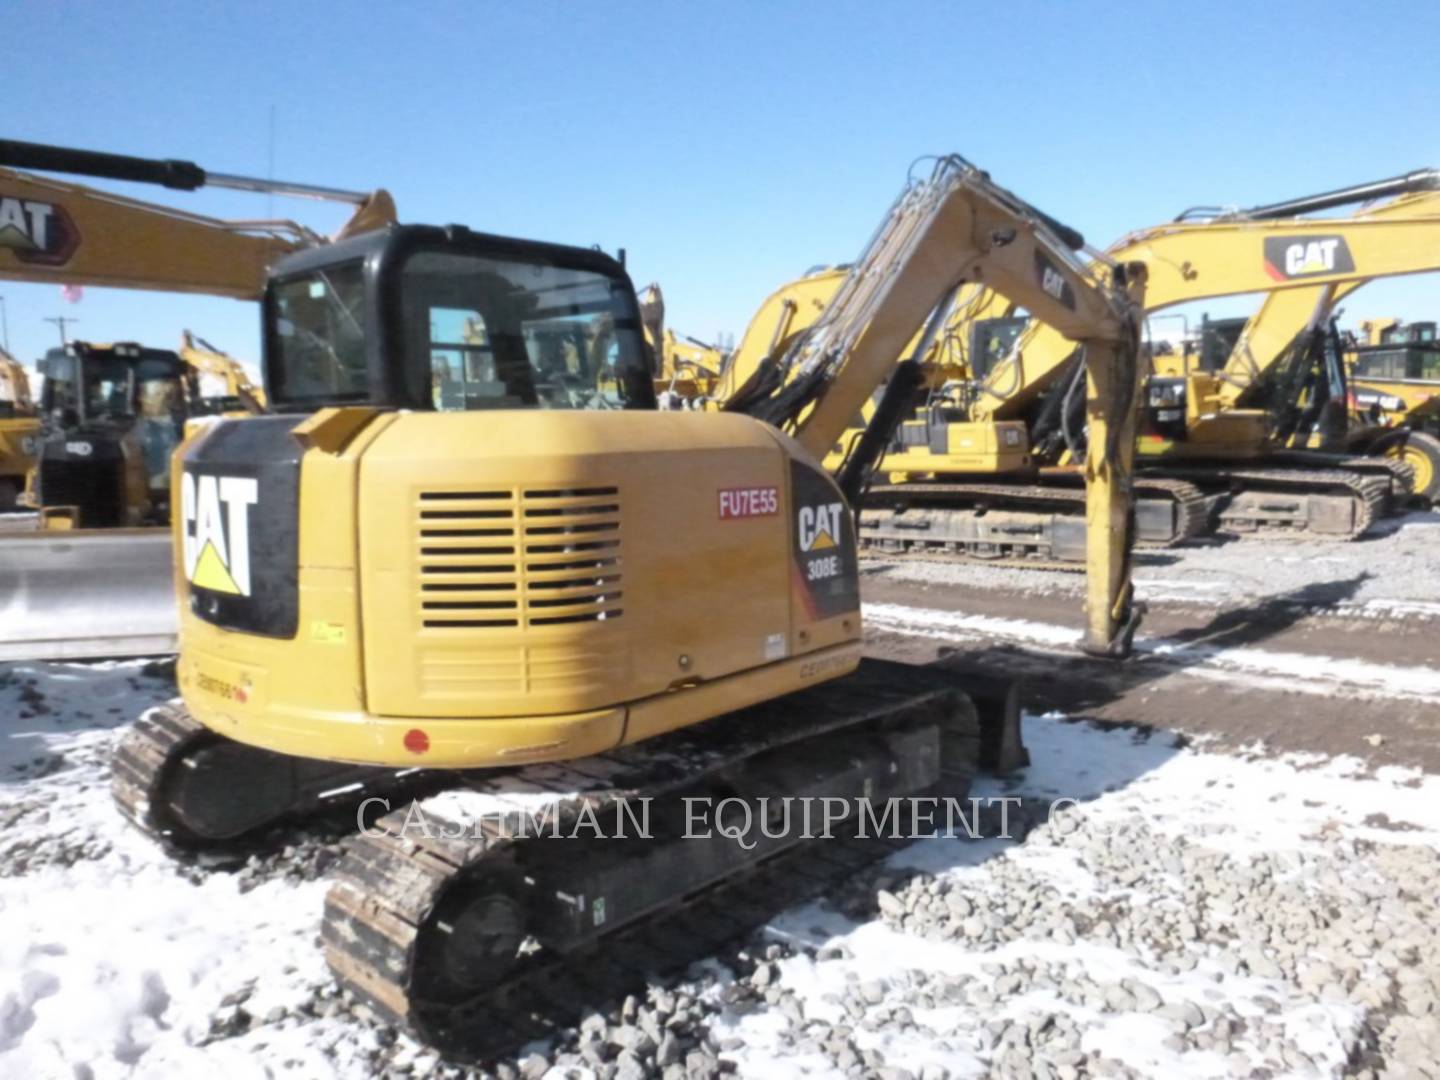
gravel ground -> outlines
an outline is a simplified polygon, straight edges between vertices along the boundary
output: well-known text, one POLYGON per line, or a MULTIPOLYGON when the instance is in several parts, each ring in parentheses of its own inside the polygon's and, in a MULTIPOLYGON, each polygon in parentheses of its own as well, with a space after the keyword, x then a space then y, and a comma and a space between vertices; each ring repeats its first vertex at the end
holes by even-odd
MULTIPOLYGON (((487 1070, 504 1077, 882 1076, 893 1080, 980 1076, 1434 1076, 1440 1056, 1440 949, 1432 932, 1440 878, 1440 781, 1410 769, 1369 770, 1356 759, 1217 753, 1165 734, 1098 728, 1053 716, 1028 718, 1033 765, 1013 781, 986 784, 988 835, 997 831, 999 799, 1008 799, 1012 839, 937 838, 914 843, 825 901, 780 914, 745 948, 707 961, 487 1070)), ((239 867, 176 867, 120 822, 108 804, 105 753, 125 715, 168 694, 168 683, 134 665, 15 665, 0 677, 5 736, 0 759, 0 919, 0 1074, 37 1077, 466 1075, 396 1032, 371 1026, 333 989, 316 946, 325 867, 337 849, 332 837, 302 834, 239 867)))
MULTIPOLYGON (((1346 603, 1329 605, 1328 614, 1339 616, 1373 616, 1440 617, 1440 512, 1417 512, 1383 522, 1371 535, 1351 543, 1278 540, 1228 540, 1137 554, 1136 578, 1138 596, 1153 603, 1219 606, 1301 591, 1308 586, 1333 587, 1339 581, 1353 585, 1346 603)), ((1055 594, 1082 595, 1083 574, 993 567, 970 563, 929 561, 910 558, 865 560, 867 576, 1021 595, 1055 594)))

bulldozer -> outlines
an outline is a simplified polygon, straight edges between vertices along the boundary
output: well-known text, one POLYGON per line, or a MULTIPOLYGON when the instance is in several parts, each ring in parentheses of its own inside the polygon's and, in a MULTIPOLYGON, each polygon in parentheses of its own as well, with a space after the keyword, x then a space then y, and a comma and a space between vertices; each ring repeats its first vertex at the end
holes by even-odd
POLYGON ((744 846, 715 833, 685 836, 685 800, 807 794, 851 806, 857 801, 964 795, 987 746, 1017 744, 1014 706, 994 710, 956 673, 863 659, 854 503, 820 462, 860 406, 892 373, 895 357, 959 283, 980 278, 1085 347, 1092 448, 1086 467, 1092 552, 1084 647, 1103 656, 1125 655, 1138 618, 1129 578, 1143 268, 1077 259, 1078 236, 955 156, 906 185, 828 306, 826 322, 787 358, 796 377, 736 411, 659 411, 634 287, 619 262, 595 251, 424 225, 393 226, 284 258, 273 267, 262 307, 269 416, 218 421, 193 435, 174 456, 174 523, 181 616, 177 703, 137 720, 114 758, 115 799, 134 823, 174 848, 200 852, 340 800, 380 800, 421 769, 437 788, 382 817, 348 845, 327 897, 322 939, 334 975, 377 1014, 442 1047, 514 1019, 527 995, 579 978, 598 948, 657 927, 667 916, 816 850, 796 829, 744 846), (537 812, 562 831, 644 800, 654 816, 644 842, 552 844, 523 828, 537 812), (580 347, 554 365, 550 340, 562 322, 580 347), (437 395, 436 366, 463 387, 437 395))
MULTIPOLYGON (((208 406, 194 385, 216 365, 190 342, 178 353, 125 344, 59 351, 48 358, 67 398, 45 408, 45 458, 28 485, 31 514, 6 516, 27 526, 0 536, 0 659, 143 655, 171 651, 176 637, 169 532, 161 526, 172 502, 160 454, 178 442, 177 423, 229 407, 230 401, 208 406)), ((282 256, 331 242, 294 221, 226 221, 121 196, 43 174, 54 173, 153 184, 177 191, 222 188, 336 202, 352 208, 336 239, 395 220, 394 202, 386 191, 363 193, 205 171, 189 161, 147 159, 0 139, 0 205, 8 225, 0 253, 0 280, 199 293, 255 302, 262 298, 269 266, 282 256)), ((37 429, 31 437, 37 454, 42 438, 37 429)))
POLYGON ((44 528, 117 528, 169 524, 169 455, 183 438, 185 419, 196 411, 197 386, 186 364, 174 352, 146 348, 134 343, 96 344, 79 341, 48 351, 38 365, 44 378, 39 460, 27 487, 25 503, 39 511, 44 528))

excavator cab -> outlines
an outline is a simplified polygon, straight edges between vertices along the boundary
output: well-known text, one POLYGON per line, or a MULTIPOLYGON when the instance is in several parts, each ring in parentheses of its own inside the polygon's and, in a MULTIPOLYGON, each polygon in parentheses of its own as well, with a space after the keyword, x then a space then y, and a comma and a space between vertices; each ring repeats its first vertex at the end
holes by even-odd
POLYGON ((184 362, 174 352, 146 348, 132 343, 101 345, 77 342, 49 351, 39 366, 45 377, 42 404, 45 427, 33 499, 51 518, 70 526, 111 527, 163 521, 168 517, 170 456, 184 436, 184 422, 194 398, 195 387, 184 362))
POLYGON ((457 411, 520 409, 654 409, 654 391, 636 299, 627 276, 616 261, 596 251, 504 239, 458 228, 394 227, 282 260, 265 293, 265 370, 273 408, 280 413, 309 412, 320 406, 367 405, 418 410, 457 411))
POLYGON ((992 369, 1007 356, 1029 322, 1029 315, 1000 317, 976 320, 970 328, 969 357, 970 377, 977 382, 987 379, 992 369))

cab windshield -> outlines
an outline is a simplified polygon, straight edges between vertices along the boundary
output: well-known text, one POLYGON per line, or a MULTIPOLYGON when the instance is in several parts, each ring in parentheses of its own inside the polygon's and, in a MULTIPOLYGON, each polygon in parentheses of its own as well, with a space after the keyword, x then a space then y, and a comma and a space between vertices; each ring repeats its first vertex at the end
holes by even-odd
POLYGON ((402 275, 403 323, 408 355, 428 358, 428 399, 436 410, 534 408, 557 409, 610 409, 626 407, 637 377, 649 379, 636 311, 624 282, 590 270, 464 254, 422 251, 409 258, 402 275))
POLYGON ((45 400, 47 411, 65 414, 67 422, 123 422, 136 418, 157 419, 183 416, 185 406, 183 379, 178 368, 178 361, 164 357, 122 356, 106 352, 91 352, 81 355, 53 354, 43 362, 45 377, 45 400))
POLYGON ((653 391, 636 305, 626 280, 600 271, 523 258, 420 248, 407 256, 382 294, 383 312, 370 312, 376 294, 367 290, 362 260, 335 265, 282 280, 274 289, 273 351, 269 372, 273 401, 284 408, 367 401, 394 404, 391 395, 401 395, 406 406, 448 411, 531 408, 556 409, 611 409, 650 405, 653 391), (385 349, 367 338, 377 334, 385 349))
POLYGON ((341 404, 369 400, 370 390, 365 343, 365 293, 362 261, 356 260, 283 281, 276 287, 274 337, 280 362, 271 368, 272 396, 278 401, 304 405, 341 404))

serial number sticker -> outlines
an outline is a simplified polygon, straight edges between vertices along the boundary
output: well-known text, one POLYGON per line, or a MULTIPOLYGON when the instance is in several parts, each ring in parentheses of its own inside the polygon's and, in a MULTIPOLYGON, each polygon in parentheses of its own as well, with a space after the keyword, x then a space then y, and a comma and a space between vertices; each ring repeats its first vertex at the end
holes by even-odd
POLYGON ((846 670, 853 665, 853 657, 845 656, 836 656, 811 661, 801 666, 799 675, 802 680, 806 680, 824 677, 846 670))
POLYGON ((776 660, 785 658, 788 653, 786 634, 781 633, 769 634, 765 639, 764 652, 764 659, 769 660, 776 660))
POLYGON ((721 521, 755 517, 772 516, 779 513, 779 488, 772 486, 718 489, 718 514, 721 521))
POLYGON ((313 621, 311 629, 311 637, 313 641, 325 644, 343 644, 346 639, 346 629, 344 625, 322 621, 313 621))
POLYGON ((249 685, 244 682, 237 684, 215 677, 200 671, 195 679, 199 690, 242 704, 249 700, 249 685))

